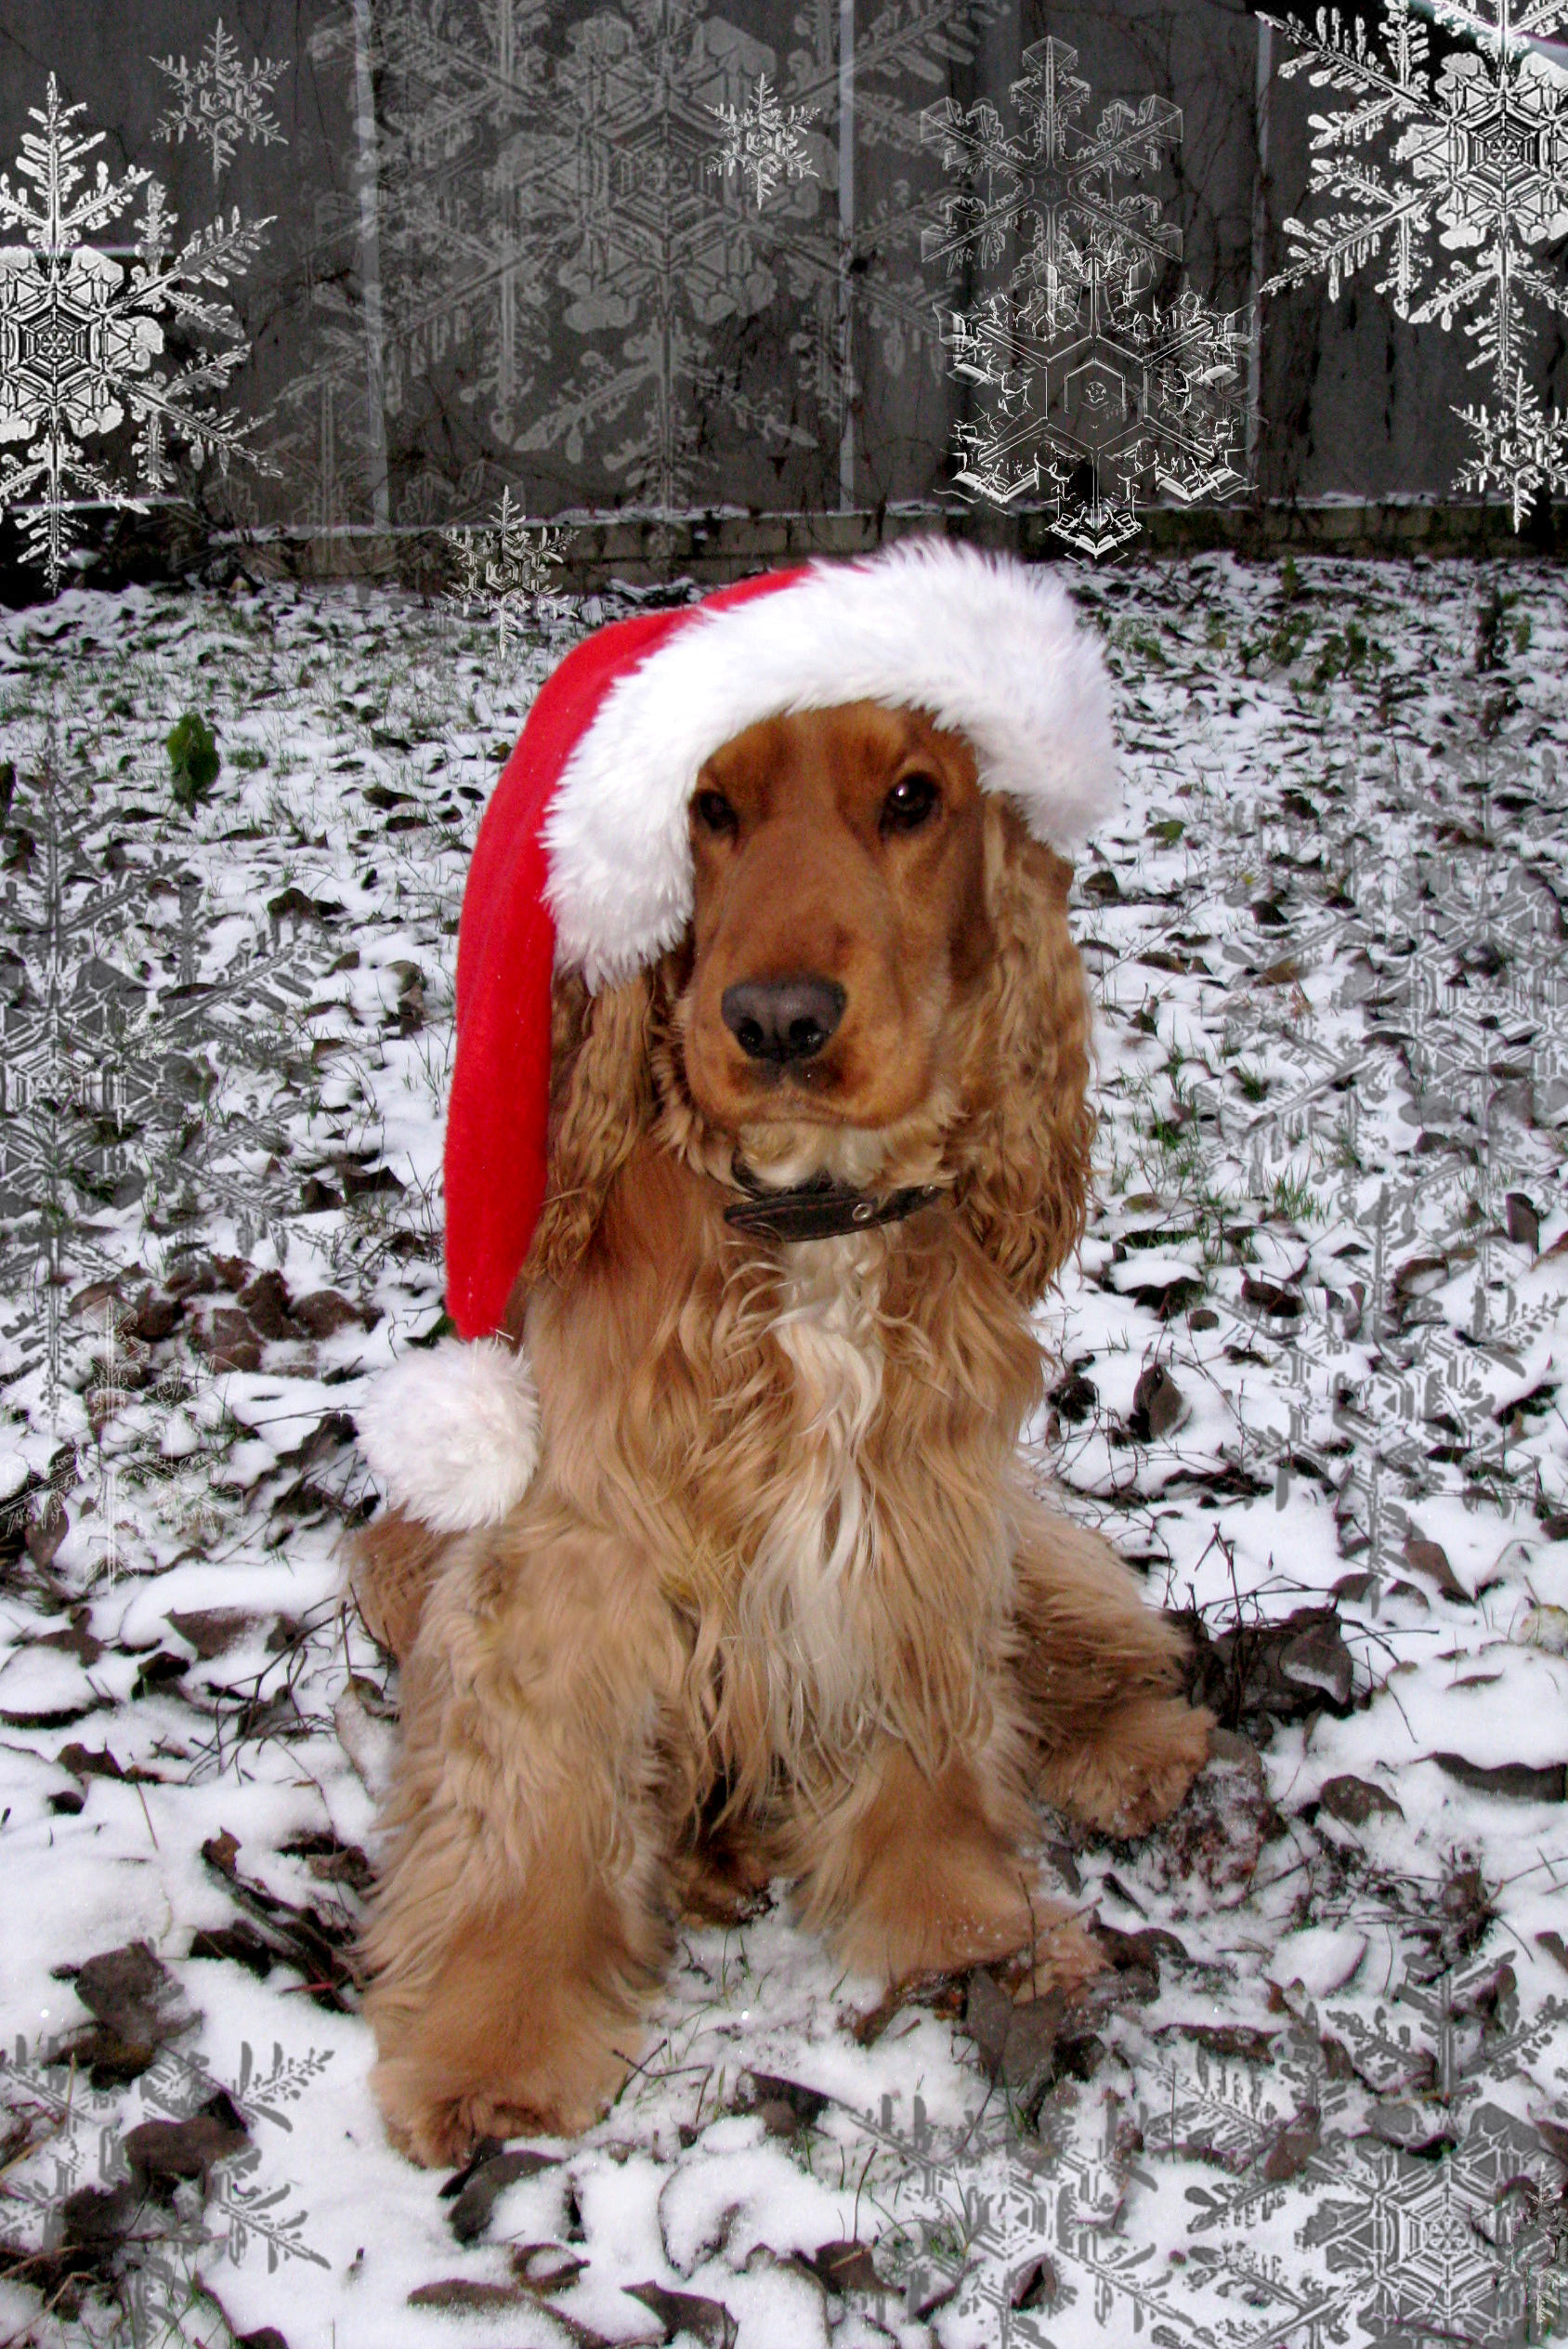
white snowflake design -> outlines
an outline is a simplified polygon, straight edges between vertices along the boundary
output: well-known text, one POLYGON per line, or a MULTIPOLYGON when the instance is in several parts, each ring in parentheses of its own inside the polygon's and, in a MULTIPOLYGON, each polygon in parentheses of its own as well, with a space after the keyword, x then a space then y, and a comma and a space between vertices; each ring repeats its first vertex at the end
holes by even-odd
MULTIPOLYGON (((203 1191, 233 1216, 242 1247, 279 1228, 293 1180, 281 1165, 277 1099, 324 955, 295 941, 282 949, 264 910, 216 967, 203 932, 201 886, 166 855, 131 865, 110 860, 103 838, 112 802, 64 779, 57 746, 49 742, 12 803, 12 860, 0 898, 10 949, 0 991, 0 1279, 24 1280, 38 1301, 22 1362, 35 1355, 45 1371, 44 1407, 52 1419, 65 1365, 64 1295, 73 1282, 128 1272, 98 1236, 102 1211, 137 1203, 171 1223, 190 1218, 203 1191), (177 910, 172 936, 158 911, 172 899, 177 910)), ((114 1328, 119 1292, 110 1277, 100 1311, 70 1332, 100 1363, 89 1394, 89 1416, 99 1424, 139 1386, 146 1350, 114 1328)))
POLYGON ((1115 2317, 1174 2349, 1264 2349, 1346 2341, 1354 2323, 1382 2338, 1396 2324, 1519 2322, 1562 2275, 1563 2230, 1554 2204, 1561 2170, 1534 2129, 1485 2097, 1483 2091, 1559 2052, 1568 2004, 1551 1997, 1522 2017, 1510 1969, 1495 1962, 1422 1980, 1412 1971, 1390 2001, 1286 2018, 1267 2063, 1211 2054, 1201 2044, 1123 2076, 1125 2088, 1091 2099, 1058 2080, 1030 2129, 999 2092, 958 2127, 934 2127, 917 2096, 908 2127, 895 2124, 891 2098, 858 2124, 873 2150, 877 2204, 894 2222, 876 2245, 878 2268, 915 2318, 942 2306, 988 2342, 1049 2349, 1050 2325, 1082 2302, 1104 2329, 1115 2317), (1132 2219, 1139 2198, 1156 2191, 1164 2167, 1197 2161, 1219 2173, 1216 2184, 1185 2187, 1184 2259, 1167 2269, 1132 2219))
MULTIPOLYGON (((281 2107, 298 2102, 332 2062, 332 2051, 312 2050, 292 2058, 275 2042, 268 2069, 260 2068, 247 2041, 232 2081, 222 2081, 198 2058, 165 2046, 126 2093, 95 2088, 80 2073, 66 2043, 59 2038, 32 2046, 19 2034, 8 2055, 0 2055, 0 2108, 17 2131, 7 2194, 49 2247, 59 2235, 62 2204, 82 2188, 112 2188, 131 2175, 124 2144, 133 2128, 150 2121, 185 2121, 217 2106, 245 2124, 262 2118, 287 2134, 294 2126, 281 2107)), ((179 2314, 188 2307, 201 2261, 216 2257, 240 2266, 257 2245, 264 2246, 269 2274, 288 2260, 324 2269, 330 2264, 303 2237, 309 2213, 291 2205, 295 2189, 289 2184, 268 2185, 257 2177, 266 2159, 259 2144, 242 2144, 216 2163, 200 2195, 186 2187, 164 2214, 141 2207, 127 2270, 120 2281, 121 2308, 131 2341, 137 2344, 180 2337, 179 2314)))
POLYGON ((243 66, 238 43, 226 31, 220 16, 214 32, 193 66, 183 57, 150 60, 175 85, 176 103, 160 117, 155 135, 171 143, 183 143, 187 131, 210 150, 215 187, 242 142, 287 145, 286 136, 264 102, 285 68, 283 61, 259 61, 248 70, 243 66))
POLYGON ((1494 419, 1488 405, 1463 408, 1457 412, 1478 442, 1477 453, 1462 466, 1457 479, 1460 488, 1483 493, 1494 486, 1509 498, 1516 532, 1537 495, 1548 487, 1568 494, 1568 416, 1553 409, 1548 416, 1520 370, 1513 376, 1509 401, 1494 419))
MULTIPOLYGON (((818 123, 823 140, 841 133, 838 11, 803 13, 785 70, 764 43, 694 0, 637 0, 595 10, 574 26, 565 55, 547 53, 523 0, 378 0, 363 59, 374 78, 385 414, 392 421, 415 406, 414 387, 450 376, 453 415, 477 414, 459 504, 427 471, 401 493, 400 519, 424 523, 430 502, 461 512, 483 486, 487 442, 534 461, 532 484, 555 463, 596 468, 590 502, 605 502, 604 478, 645 509, 679 511, 699 494, 718 421, 804 467, 843 440, 853 394, 846 312, 879 335, 883 367, 898 377, 916 353, 939 371, 942 347, 923 274, 895 267, 926 216, 901 172, 919 133, 899 95, 970 63, 1006 0, 977 0, 957 16, 948 0, 891 0, 860 28, 855 53, 856 149, 887 153, 891 189, 859 208, 847 243, 811 171, 762 204, 738 203, 714 166, 714 116, 762 75, 785 118, 818 123), (760 331, 776 337, 776 377, 737 374, 736 347, 760 331)), ((322 204, 323 246, 309 258, 324 325, 321 362, 290 387, 290 404, 316 412, 290 452, 290 472, 316 489, 308 519, 331 524, 359 496, 366 346, 341 290, 345 254, 361 227, 358 192, 322 204)), ((343 10, 312 38, 312 55, 356 68, 355 23, 343 10)))
MULTIPOLYGON (((1377 1579, 1398 1574, 1421 1497, 1451 1489, 1472 1510, 1487 1479, 1496 1506, 1528 1513, 1520 1437, 1502 1403, 1524 1380, 1524 1355, 1553 1315, 1550 1302, 1522 1296, 1509 1269, 1509 1201, 1536 1188, 1543 1173, 1540 1136, 1568 1097, 1568 988, 1555 965, 1556 902, 1539 870, 1540 843, 1562 823, 1562 775, 1549 751, 1536 760, 1508 741, 1481 740, 1394 785, 1370 775, 1332 827, 1339 835, 1339 950, 1351 951, 1339 1007, 1363 1018, 1363 1041, 1350 1056, 1315 1039, 1310 1020, 1253 1028, 1253 1049, 1295 1072, 1252 1122, 1248 1194, 1259 1198, 1304 1162, 1321 1199, 1332 1286, 1308 1279, 1233 1307, 1245 1344, 1279 1351, 1288 1413, 1273 1427, 1260 1417, 1236 1432, 1241 1461, 1268 1467, 1282 1507, 1294 1474, 1330 1489, 1341 1550, 1377 1579), (1422 1144, 1374 1178, 1360 1172, 1356 1133, 1395 1104, 1422 1144), (1411 836, 1403 826, 1416 813, 1436 837, 1411 836)), ((1306 906, 1288 932, 1292 956, 1305 968, 1325 942, 1306 906)), ((1314 817, 1288 845, 1295 854, 1324 831, 1314 817)), ((1256 867, 1259 844, 1248 838, 1238 854, 1256 867)))
POLYGON ((804 142, 804 128, 817 117, 817 108, 791 105, 786 112, 764 72, 743 107, 724 103, 711 108, 723 131, 719 152, 710 160, 708 169, 721 171, 726 179, 737 174, 744 184, 749 177, 754 202, 761 210, 784 177, 792 183, 819 176, 804 142))
POLYGON ((1189 286, 1164 303, 1155 292, 1181 254, 1181 235, 1150 192, 1117 186, 1158 165, 1182 135, 1181 111, 1157 97, 1105 107, 1092 133, 1079 124, 1091 89, 1075 72, 1078 52, 1051 37, 1024 51, 1025 72, 1009 93, 1027 130, 1011 138, 989 103, 961 110, 950 98, 922 116, 922 134, 962 184, 944 201, 945 225, 921 236, 925 260, 942 259, 950 276, 966 262, 988 269, 1022 246, 1005 283, 950 317, 946 336, 955 372, 992 393, 985 413, 958 428, 960 489, 1000 506, 1045 492, 1055 533, 1079 552, 1097 558, 1137 533, 1137 493, 1146 481, 1183 502, 1231 494, 1247 485, 1234 460, 1244 431, 1241 388, 1245 322, 1215 314, 1189 286))
MULTIPOLYGON (((1055 2326, 1083 2303, 1102 2330, 1117 2316, 1130 2336, 1144 2329, 1170 2349, 1273 2349, 1295 2325, 1313 2320, 1322 2296, 1312 2282, 1287 2274, 1279 2260, 1241 2250, 1166 2271, 1126 2223, 1131 2195, 1156 2185, 1142 2154, 1145 2133, 1156 2159, 1170 2150, 1159 2132, 1177 2112, 1141 2110, 1138 2126, 1115 2093, 1103 2098, 1097 2127, 1091 2106, 1069 2083, 1052 2090, 1032 2132, 1000 2094, 957 2127, 933 2128, 917 2096, 909 2131, 897 2128, 885 2097, 880 2120, 866 2117, 860 2124, 889 2172, 879 2180, 877 2202, 894 2220, 877 2244, 879 2268, 903 2294, 906 2316, 958 2318, 960 2338, 997 2342, 1000 2349, 1052 2349, 1055 2326), (1257 2326, 1227 2316, 1225 2303, 1237 2285, 1250 2306, 1271 2311, 1257 2326)), ((1223 2122, 1234 2147, 1271 2143, 1280 2122, 1274 2098, 1259 2095, 1251 2110, 1223 2122)))
POLYGON ((479 612, 494 620, 502 658, 508 659, 542 623, 561 617, 568 607, 551 583, 565 562, 568 532, 547 525, 530 523, 520 508, 515 506, 508 488, 493 528, 455 528, 442 533, 457 554, 461 581, 450 599, 464 618, 479 612))
POLYGON ((1313 152, 1310 190, 1337 207, 1313 221, 1285 220, 1291 261, 1261 288, 1266 295, 1325 274, 1332 301, 1348 277, 1387 254, 1378 286, 1401 320, 1449 329, 1458 316, 1475 348, 1470 369, 1491 368, 1499 411, 1457 409, 1480 448, 1459 477, 1462 488, 1483 491, 1496 483, 1510 498, 1516 530, 1537 491, 1568 482, 1568 422, 1545 415, 1523 382, 1523 362, 1535 335, 1522 314, 1527 297, 1568 316, 1568 284, 1543 267, 1548 249, 1568 233, 1568 77, 1540 37, 1568 25, 1561 0, 1428 0, 1422 13, 1466 46, 1429 72, 1430 36, 1411 0, 1384 0, 1380 53, 1359 17, 1348 31, 1338 10, 1318 12, 1315 33, 1295 18, 1263 17, 1300 49, 1280 66, 1285 79, 1305 70, 1312 86, 1346 93, 1348 106, 1311 117, 1313 152), (1386 161, 1367 152, 1380 138, 1392 141, 1386 161), (1441 269, 1430 246, 1433 238, 1450 258, 1441 269))
POLYGON ((85 107, 62 105, 51 74, 44 110, 29 110, 41 131, 23 133, 17 170, 33 187, 14 189, 0 172, 0 226, 20 230, 26 243, 0 250, 0 442, 25 442, 25 453, 0 461, 0 505, 19 518, 31 558, 42 564, 56 592, 85 506, 116 506, 146 514, 150 495, 167 491, 175 481, 166 444, 182 440, 199 467, 215 455, 223 470, 235 454, 263 464, 246 446, 247 427, 195 404, 204 395, 222 390, 250 350, 231 308, 203 289, 226 286, 253 262, 270 221, 216 223, 171 251, 175 219, 158 182, 137 167, 115 182, 100 158, 89 185, 85 162, 104 134, 76 135, 70 126, 85 107), (132 453, 141 487, 136 494, 117 489, 106 469, 82 454, 82 439, 113 432, 128 416, 137 426, 132 453), (144 186, 144 211, 137 227, 136 261, 129 269, 88 241, 126 210, 144 186), (194 357, 171 371, 154 364, 165 348, 161 316, 171 316, 198 345, 194 357), (222 338, 228 347, 214 349, 204 338, 222 338))

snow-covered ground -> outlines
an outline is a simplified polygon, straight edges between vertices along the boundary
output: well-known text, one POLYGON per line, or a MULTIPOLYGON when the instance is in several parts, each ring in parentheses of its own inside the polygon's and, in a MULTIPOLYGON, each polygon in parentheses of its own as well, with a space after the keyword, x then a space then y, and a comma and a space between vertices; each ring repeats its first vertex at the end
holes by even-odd
POLYGON ((1128 802, 1078 870, 1076 921, 1100 1006, 1101 1207, 1044 1330, 1064 1365, 1038 1458, 1197 1628, 1200 1683, 1227 1731, 1190 1804, 1156 1836, 1123 1847, 1046 1819, 1046 1870, 1102 1922, 1117 1963, 1082 2017, 1007 2008, 986 1977, 894 2001, 836 1972, 777 1902, 739 1930, 686 1932, 638 2074, 582 2142, 513 2147, 453 2193, 387 2149, 368 2093, 351 1945, 395 1692, 340 1592, 343 1533, 373 1503, 352 1429, 362 1379, 440 1319, 439 1153, 460 888, 480 807, 538 681, 580 624, 631 607, 604 597, 523 655, 412 601, 347 592, 70 594, 0 628, 0 2339, 286 2340, 292 2349, 693 2339, 708 2344, 1155 2341, 1174 2344, 1541 2339, 1568 2327, 1568 1453, 1557 1356, 1568 1343, 1568 591, 1550 564, 1247 567, 1220 558, 1077 579, 1116 672, 1128 802), (208 798, 176 804, 166 736, 192 710, 215 729, 223 767, 208 798))

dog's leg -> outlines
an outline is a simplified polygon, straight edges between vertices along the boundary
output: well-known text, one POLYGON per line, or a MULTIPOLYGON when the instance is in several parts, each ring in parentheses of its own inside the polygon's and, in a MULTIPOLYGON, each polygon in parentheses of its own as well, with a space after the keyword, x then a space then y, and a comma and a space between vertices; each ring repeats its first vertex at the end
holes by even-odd
POLYGON ((581 2130, 623 2078, 639 2037, 638 1999, 667 1956, 668 1695, 679 1672, 678 1643, 646 1571, 608 1538, 548 1516, 542 1505, 495 1536, 464 1536, 426 1599, 419 1637, 405 1670, 403 1746, 390 1819, 391 1849, 366 1940, 372 1979, 366 2003, 382 2057, 372 2081, 393 2141, 423 2163, 458 2162, 480 2136, 581 2130))
POLYGON ((1102 1951, 1062 1905, 1039 1896, 1022 1847, 1028 1830, 1028 1813, 999 1752, 953 1757, 934 1776, 922 1770, 906 1747, 885 1737, 833 1802, 802 1806, 788 1863, 802 1878, 798 1900, 804 1923, 827 1932, 843 1962, 895 1981, 925 1973, 955 1972, 1028 1950, 1034 1957, 1034 1988, 1074 1993, 1104 1963, 1102 1951))
POLYGON ((350 1544, 349 1586, 366 1626, 376 1644, 401 1664, 411 1652, 417 1635, 425 1601, 452 1537, 437 1532, 396 1508, 387 1510, 354 1536, 350 1544))
POLYGON ((1015 1612, 1020 1642, 1016 1669, 1027 1726, 1039 1757, 1034 1783, 1041 1796, 1104 1831, 1126 1838, 1144 1832, 1177 1807, 1208 1756, 1212 1716, 1173 1693, 1182 1677, 1184 1645, 1176 1626, 1143 1602, 1130 1571, 1102 1538, 1044 1510, 1037 1512, 1015 1562, 1015 1612))
POLYGON ((766 1818, 752 1802, 731 1807, 729 1784, 721 1775, 700 1804, 688 1845, 676 1861, 673 1884, 682 1914, 698 1923, 738 1924, 758 1912, 774 1877, 780 1872, 779 1855, 766 1818))

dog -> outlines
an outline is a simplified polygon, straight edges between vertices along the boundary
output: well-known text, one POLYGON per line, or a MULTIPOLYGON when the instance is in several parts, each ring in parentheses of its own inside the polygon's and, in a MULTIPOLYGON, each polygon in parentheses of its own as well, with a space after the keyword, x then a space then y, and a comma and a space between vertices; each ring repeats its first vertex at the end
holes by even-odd
POLYGON ((1211 1717, 1183 1699, 1183 1643, 1108 1545, 1031 1489, 1017 1448, 1044 1395, 1046 1362, 1032 1315, 1084 1229, 1091 1177, 1090 1006, 1065 911, 1071 867, 981 780, 970 741, 921 709, 850 699, 746 725, 703 763, 687 805, 693 909, 684 935, 643 969, 594 993, 568 969, 553 983, 547 1191, 502 1329, 530 1358, 539 1395, 539 1468, 503 1522, 443 1532, 396 1508, 360 1533, 353 1583, 367 1626, 401 1664, 401 1743, 366 1944, 378 2097, 392 2140, 420 2163, 457 2164, 484 2138, 580 2132, 624 2081, 681 1913, 732 1914, 777 1877, 844 1966, 892 1981, 1018 1959, 1036 1990, 1079 1991, 1104 1961, 1090 1932, 1035 1884, 1035 1800, 1117 1838, 1140 1835, 1174 1810, 1207 1757, 1211 1717))

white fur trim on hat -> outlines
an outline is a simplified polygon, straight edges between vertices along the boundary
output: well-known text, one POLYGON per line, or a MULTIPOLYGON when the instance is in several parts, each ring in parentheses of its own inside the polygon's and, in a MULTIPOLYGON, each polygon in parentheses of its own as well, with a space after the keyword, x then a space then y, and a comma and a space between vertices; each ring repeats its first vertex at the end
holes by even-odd
POLYGON ((380 1376, 354 1414, 363 1452, 387 1500, 436 1531, 453 1532, 501 1521, 523 1496, 535 1474, 540 1450, 538 1395, 528 1358, 496 1339, 467 1343, 447 1338, 432 1350, 407 1353, 380 1376))
POLYGON ((860 700, 923 709, 970 741, 985 789, 1011 796, 1037 838, 1062 850, 1075 849, 1117 800, 1117 779, 1106 682, 1097 643, 1053 577, 953 541, 921 537, 852 564, 814 564, 801 580, 727 609, 700 611, 612 687, 566 763, 544 827, 559 965, 581 966, 591 989, 627 978, 678 940, 690 915, 693 885, 686 807, 701 765, 731 737, 764 717, 860 700))

